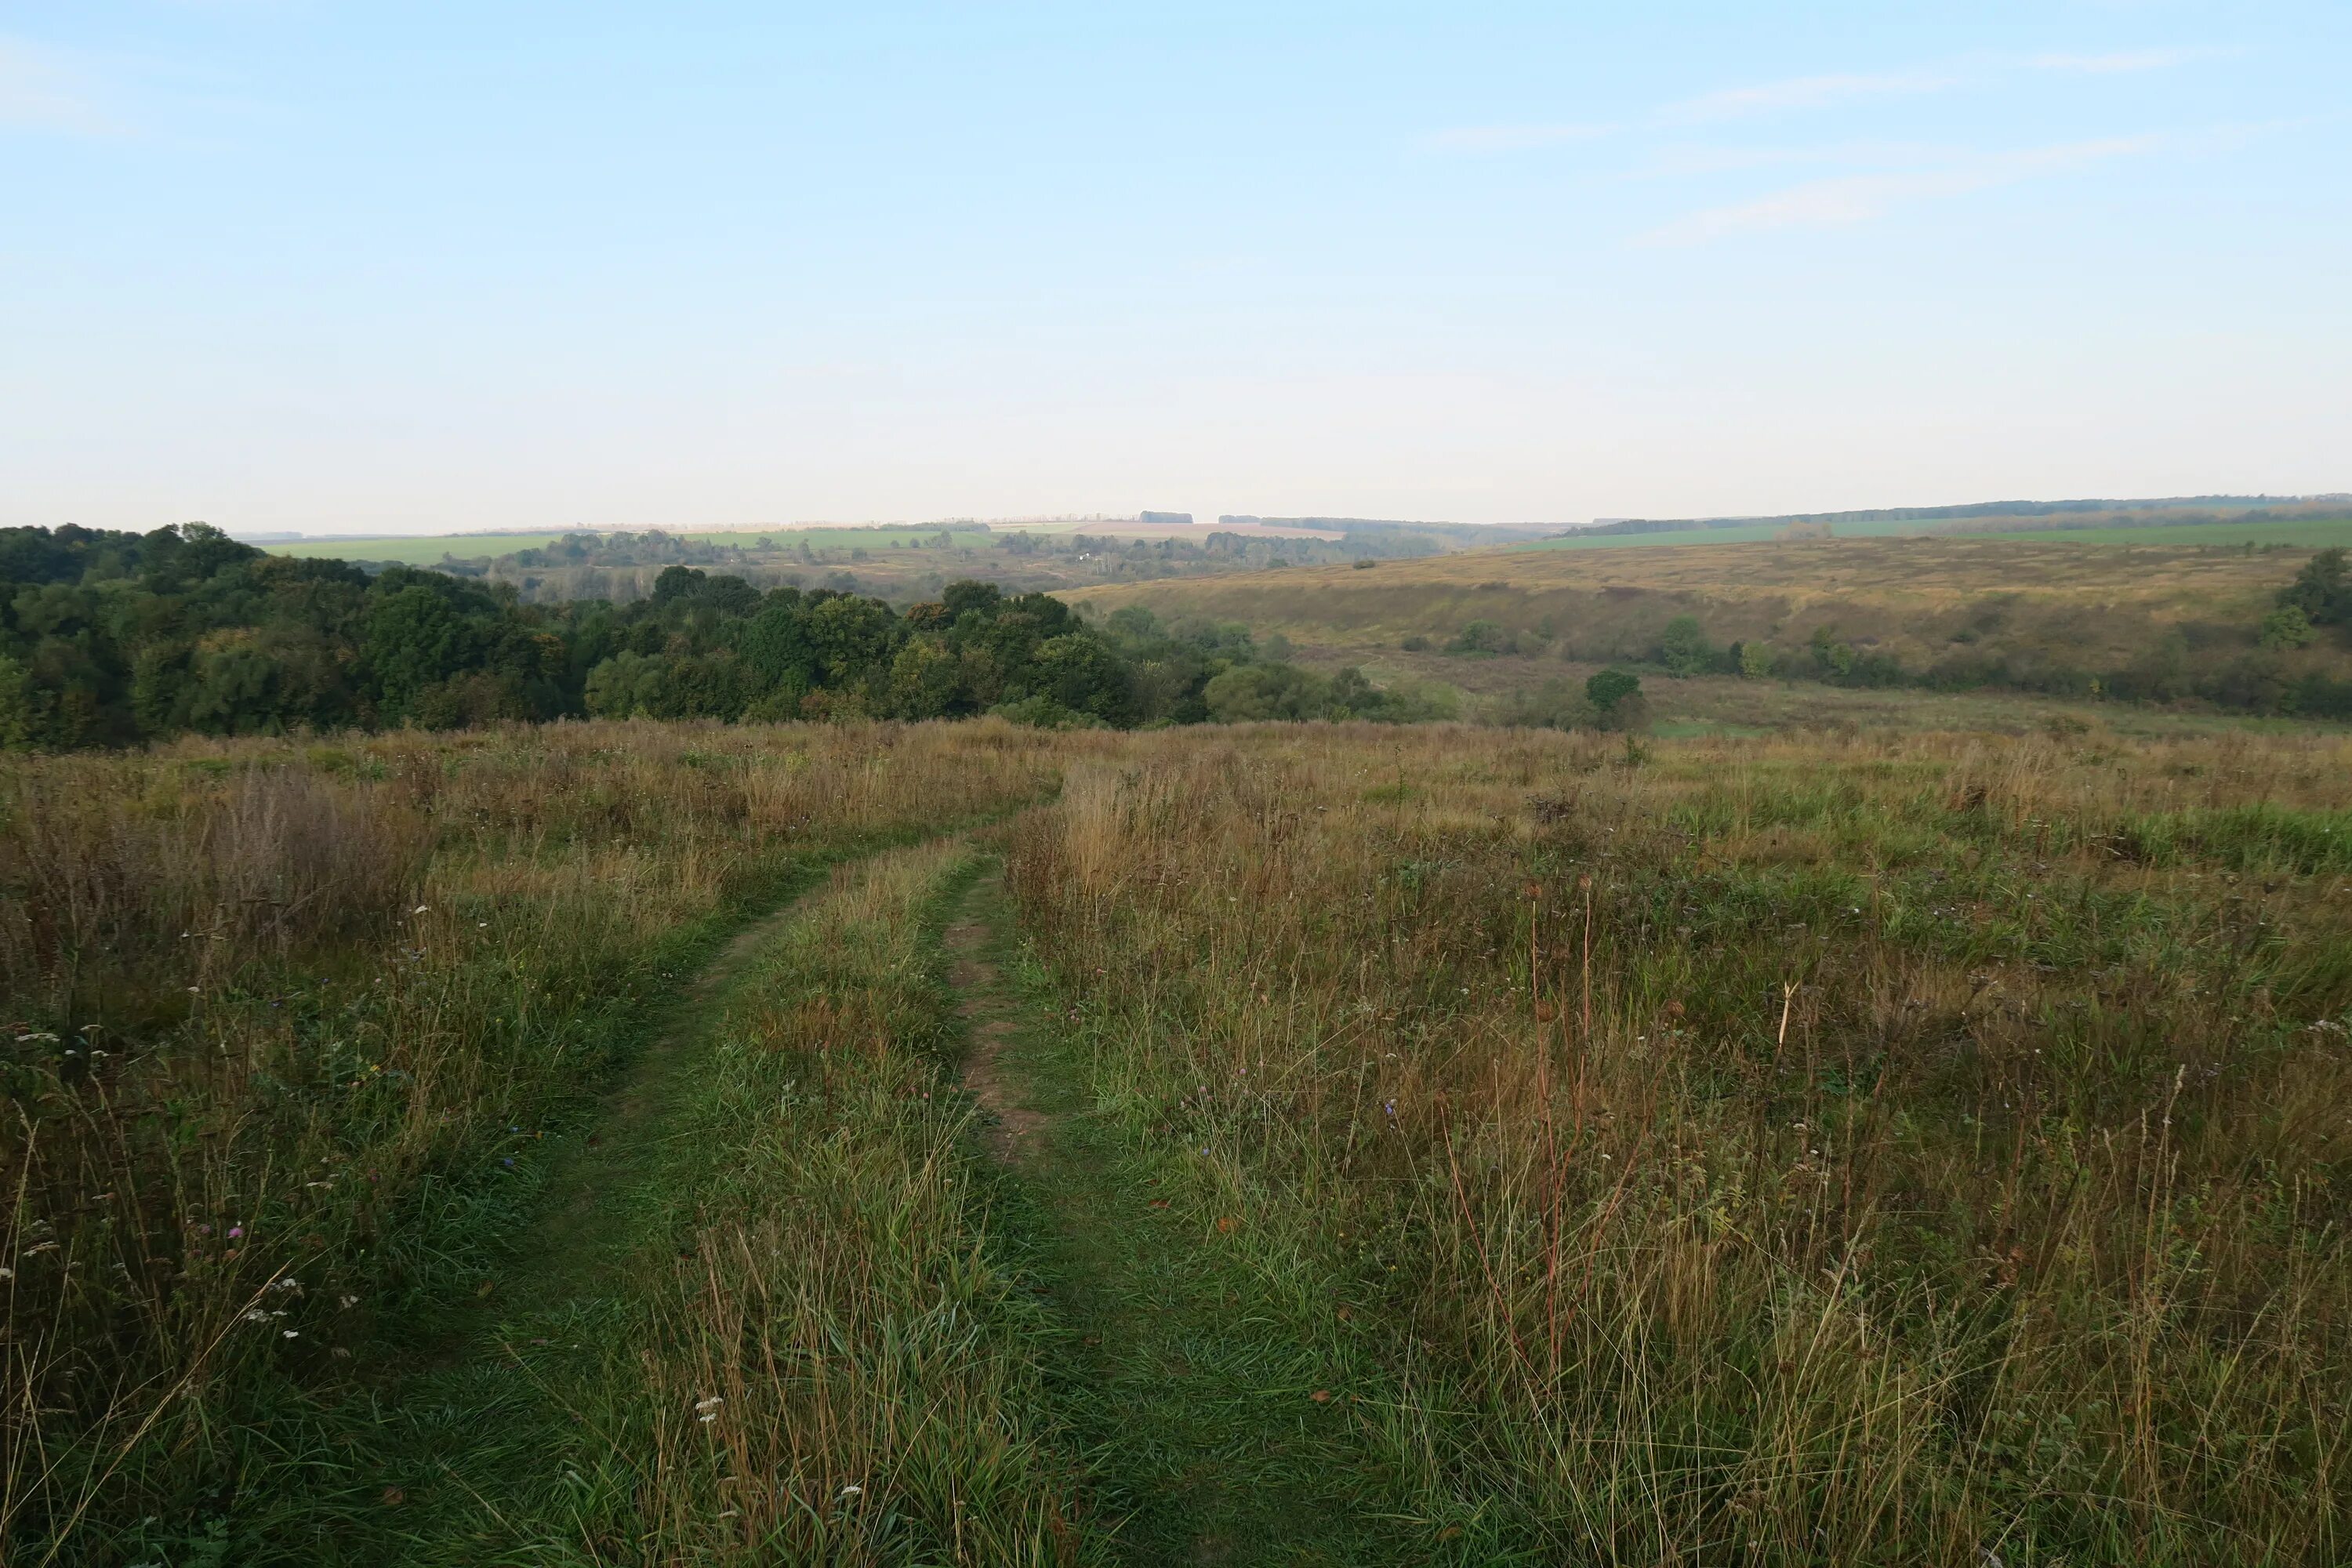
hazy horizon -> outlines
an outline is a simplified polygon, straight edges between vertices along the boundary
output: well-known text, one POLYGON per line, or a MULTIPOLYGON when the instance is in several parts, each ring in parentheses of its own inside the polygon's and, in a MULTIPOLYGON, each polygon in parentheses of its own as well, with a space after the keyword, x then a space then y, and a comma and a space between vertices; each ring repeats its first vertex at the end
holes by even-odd
POLYGON ((0 24, 0 169, 15 199, 0 240, 0 523, 365 534, 594 528, 782 529, 780 518, 903 521, 1173 510, 1509 522, 1823 511, 1979 500, 2339 491, 2352 314, 2340 278, 2352 196, 2351 16, 2325 3, 1800 5, 1698 4, 1580 16, 1531 5, 1328 6, 698 7, 686 18, 607 4, 361 8, 300 0, 97 0, 14 8, 0 24))

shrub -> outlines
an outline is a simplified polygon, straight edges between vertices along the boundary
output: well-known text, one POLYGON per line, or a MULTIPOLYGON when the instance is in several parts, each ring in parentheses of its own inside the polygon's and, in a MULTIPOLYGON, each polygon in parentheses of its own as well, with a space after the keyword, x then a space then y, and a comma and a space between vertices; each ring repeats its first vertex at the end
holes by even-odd
POLYGON ((2286 604, 2266 614, 2260 624, 2259 641, 2263 647, 2277 649, 2292 649, 2305 647, 2315 639, 2316 633, 2307 612, 2300 604, 2286 604))
POLYGON ((1570 681, 1557 678, 1546 680, 1534 689, 1514 691, 1502 700, 1494 710, 1494 721, 1508 728, 1573 730, 1596 727, 1601 712, 1570 681))
POLYGON ((1508 636, 1497 623, 1483 619, 1475 619, 1464 625, 1444 650, 1447 654, 1478 657, 1490 657, 1509 651, 1511 645, 1508 636))
POLYGON ((1679 679, 1707 672, 1717 667, 1718 652, 1707 641, 1699 622, 1695 616, 1683 615, 1671 619, 1663 632, 1660 647, 1660 659, 1670 674, 1679 679))

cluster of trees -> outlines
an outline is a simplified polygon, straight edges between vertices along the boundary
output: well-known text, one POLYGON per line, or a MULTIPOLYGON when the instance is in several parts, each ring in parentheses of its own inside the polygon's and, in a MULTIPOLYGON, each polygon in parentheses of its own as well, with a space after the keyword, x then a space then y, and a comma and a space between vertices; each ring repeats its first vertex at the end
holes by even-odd
POLYGON ((950 584, 940 601, 914 605, 902 616, 880 600, 782 586, 762 593, 739 578, 674 566, 662 574, 650 598, 624 607, 592 602, 575 607, 573 638, 587 667, 581 700, 588 713, 609 717, 761 719, 864 716, 924 720, 998 711, 1034 723, 1128 725, 1162 715, 1147 713, 1129 658, 1048 595, 1005 595, 993 585, 971 582, 950 584))
POLYGON ((901 614, 882 601, 829 590, 768 589, 685 564, 665 568, 644 600, 528 605, 509 587, 433 571, 268 555, 202 524, 138 534, 65 528, 0 530, 0 746, 61 748, 126 744, 178 732, 242 733, 600 716, 923 719, 993 712, 1041 725, 1129 725, 1271 718, 1419 719, 1444 715, 1444 702, 1411 689, 1380 690, 1352 669, 1328 677, 1289 665, 1278 638, 1262 647, 1236 625, 1161 623, 1141 607, 1123 609, 1097 629, 1051 596, 961 581, 901 614))
POLYGON ((561 712, 578 671, 561 627, 479 586, 439 574, 395 566, 373 576, 350 562, 270 556, 201 524, 140 534, 67 527, 0 529, 0 745, 68 747, 119 744, 184 731, 226 733, 410 722, 440 727, 497 717, 547 717, 561 712))

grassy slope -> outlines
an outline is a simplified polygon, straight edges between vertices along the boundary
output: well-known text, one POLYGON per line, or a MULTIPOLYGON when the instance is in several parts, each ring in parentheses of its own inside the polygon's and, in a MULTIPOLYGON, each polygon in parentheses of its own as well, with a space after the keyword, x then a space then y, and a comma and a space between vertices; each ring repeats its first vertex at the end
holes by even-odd
MULTIPOLYGON (((1801 649, 1817 626, 1832 626, 1839 638, 1922 670, 1962 649, 2105 671, 2148 656, 2176 628, 2192 634, 2192 647, 2232 656, 2251 649, 2258 618, 2307 555, 2285 550, 2250 554, 2193 546, 2118 548, 2048 535, 2029 539, 1860 539, 1815 543, 1686 544, 1621 551, 1496 550, 1354 569, 1292 569, 1202 580, 1114 585, 1074 591, 1066 598, 1100 614, 1134 603, 1160 612, 1243 622, 1262 634, 1279 631, 1314 657, 1373 660, 1390 669, 1456 680, 1473 689, 1500 689, 1562 672, 1554 660, 1590 663, 1644 658, 1673 616, 1695 614, 1714 642, 1751 641, 1784 651, 1801 649), (1543 639, 1542 656, 1482 670, 1476 661, 1408 653, 1399 646, 1410 636, 1442 644, 1474 619, 1543 639)), ((2295 664, 2334 668, 2344 656, 2325 647, 2294 655, 2295 664)))

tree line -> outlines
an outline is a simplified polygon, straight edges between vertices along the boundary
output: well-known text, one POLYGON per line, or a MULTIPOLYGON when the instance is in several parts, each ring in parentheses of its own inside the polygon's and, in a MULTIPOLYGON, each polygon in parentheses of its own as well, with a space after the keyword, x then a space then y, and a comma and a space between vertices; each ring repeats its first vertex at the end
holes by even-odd
POLYGON ((1436 716, 1441 706, 1411 691, 1382 691, 1351 670, 1331 677, 1289 667, 1278 638, 1262 647, 1237 625, 1160 622, 1132 606, 1091 627, 1058 599, 966 580, 900 612, 881 600, 826 589, 768 588, 683 564, 663 570, 650 596, 632 603, 523 604, 511 587, 399 565, 371 572, 346 561, 273 556, 200 523, 138 534, 67 527, 0 529, 0 747, 57 749, 131 744, 183 732, 229 734, 629 716, 736 720, 946 718, 990 712, 1044 726, 1129 726, 1271 717, 1399 720, 1436 716))

